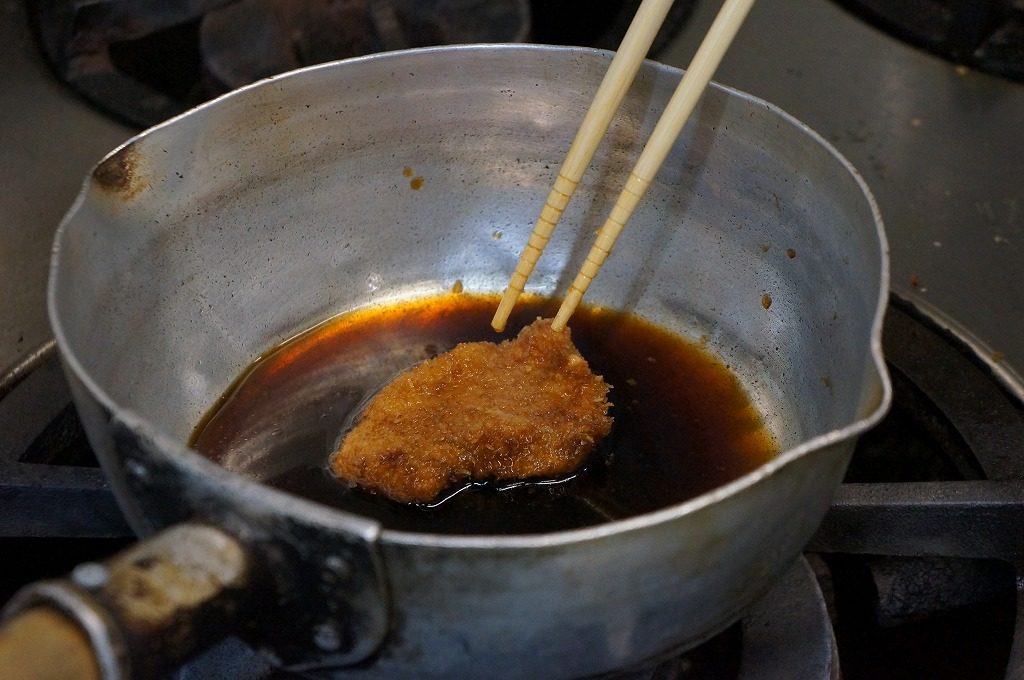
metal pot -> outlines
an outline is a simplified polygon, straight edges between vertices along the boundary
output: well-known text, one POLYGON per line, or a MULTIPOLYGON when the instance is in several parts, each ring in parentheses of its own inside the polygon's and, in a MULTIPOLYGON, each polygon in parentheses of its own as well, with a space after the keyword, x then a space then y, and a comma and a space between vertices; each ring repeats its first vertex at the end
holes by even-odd
MULTIPOLYGON (((39 585, 18 597, 11 612, 45 601, 78 618, 110 678, 154 671, 233 630, 290 668, 346 677, 573 677, 604 672, 698 643, 729 625, 792 562, 821 520, 850 458, 855 438, 879 419, 889 404, 890 388, 880 351, 880 326, 888 289, 886 248, 877 206, 856 171, 824 139, 769 103, 721 86, 710 88, 589 295, 589 301, 634 312, 692 338, 704 336, 744 382, 784 450, 777 458, 724 487, 658 512, 583 530, 509 537, 407 534, 273 490, 220 468, 186 448, 193 425, 254 357, 312 323, 356 307, 447 290, 457 278, 471 291, 501 291, 610 56, 600 51, 529 46, 468 46, 392 53, 315 67, 254 84, 143 133, 101 161, 58 232, 48 294, 51 319, 79 413, 130 524, 143 536, 186 522, 109 564, 76 569, 70 583, 39 585), (406 165, 424 180, 417 191, 401 173, 406 165)), ((681 74, 650 62, 643 67, 531 282, 534 291, 562 291, 681 74)))

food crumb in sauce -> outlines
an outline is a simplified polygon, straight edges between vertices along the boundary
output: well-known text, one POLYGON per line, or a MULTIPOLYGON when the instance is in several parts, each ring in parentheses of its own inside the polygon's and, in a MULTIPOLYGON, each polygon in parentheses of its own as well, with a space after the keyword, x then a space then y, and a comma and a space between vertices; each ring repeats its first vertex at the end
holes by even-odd
POLYGON ((495 230, 492 234, 492 239, 496 240, 500 240, 501 239, 503 235, 501 231, 499 230, 495 230))
POLYGON ((413 169, 409 166, 405 166, 402 172, 403 176, 407 177, 411 177, 413 174, 413 169))
POLYGON ((463 292, 464 288, 462 281, 458 278, 454 283, 452 287, 451 292, 455 294, 460 294, 463 292))
POLYGON ((413 178, 410 182, 410 186, 413 190, 417 190, 421 189, 424 183, 424 178, 421 176, 413 178))
POLYGON ((991 360, 995 363, 1001 363, 1005 358, 1005 354, 1000 351, 993 351, 990 356, 991 360))
POLYGON ((762 253, 767 253, 770 247, 769 244, 760 244, 759 248, 762 253))
POLYGON ((794 259, 796 256, 796 250, 792 248, 788 248, 786 251, 786 254, 789 259, 794 259))
POLYGON ((913 274, 910 278, 909 282, 912 287, 918 288, 921 283, 920 278, 917 274, 913 274))
POLYGON ((771 307, 773 300, 769 294, 765 293, 762 297, 761 302, 763 308, 767 310, 771 307))

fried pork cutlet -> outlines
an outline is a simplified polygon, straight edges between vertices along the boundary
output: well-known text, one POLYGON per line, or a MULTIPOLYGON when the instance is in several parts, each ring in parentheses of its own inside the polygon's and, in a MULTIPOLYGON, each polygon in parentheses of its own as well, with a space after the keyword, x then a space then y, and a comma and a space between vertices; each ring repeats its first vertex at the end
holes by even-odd
POLYGON ((560 477, 576 469, 611 428, 612 419, 607 414, 609 385, 592 372, 571 341, 569 331, 553 331, 549 320, 537 319, 514 339, 497 344, 488 342, 465 343, 401 374, 369 403, 356 427, 344 438, 340 450, 332 456, 331 465, 334 475, 403 503, 430 503, 447 489, 469 480, 510 480, 560 477))

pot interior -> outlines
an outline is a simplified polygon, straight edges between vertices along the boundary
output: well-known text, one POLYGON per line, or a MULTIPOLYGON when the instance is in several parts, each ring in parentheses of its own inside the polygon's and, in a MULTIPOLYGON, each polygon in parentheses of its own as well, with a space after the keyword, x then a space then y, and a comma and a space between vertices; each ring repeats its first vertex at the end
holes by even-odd
MULTIPOLYGON (((181 442, 232 381, 261 353, 319 321, 354 308, 449 290, 459 280, 468 292, 496 292, 503 288, 610 57, 602 51, 520 46, 477 46, 392 53, 307 69, 247 87, 142 134, 98 165, 58 235, 51 285, 51 315, 64 355, 90 388, 181 442)), ((807 128, 769 104, 715 85, 709 89, 587 297, 589 303, 628 310, 707 345, 736 372, 783 450, 852 424, 878 407, 881 382, 873 349, 886 275, 884 245, 874 204, 847 163, 807 128)), ((681 74, 675 69, 647 62, 643 67, 527 288, 556 296, 566 289, 681 74)))

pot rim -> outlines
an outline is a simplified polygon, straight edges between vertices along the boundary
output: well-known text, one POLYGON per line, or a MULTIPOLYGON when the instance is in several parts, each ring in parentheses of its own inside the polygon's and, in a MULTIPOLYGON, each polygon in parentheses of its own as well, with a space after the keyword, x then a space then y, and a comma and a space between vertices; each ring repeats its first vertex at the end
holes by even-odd
MULTIPOLYGON (((99 403, 126 427, 152 442, 157 450, 174 463, 223 487, 234 496, 279 513, 301 517, 316 524, 390 544, 487 550, 543 548, 598 540, 613 534, 635 531, 693 514, 759 483, 796 460, 830 446, 855 437, 874 426, 888 411, 893 391, 882 353, 882 325, 889 294, 889 249, 878 204, 860 173, 831 143, 808 126, 769 101, 712 81, 709 86, 764 108, 815 141, 843 166, 859 186, 871 211, 880 250, 879 292, 871 327, 869 346, 874 373, 866 378, 868 386, 874 387, 874 401, 858 419, 843 427, 818 435, 782 452, 746 474, 689 500, 641 515, 589 527, 536 534, 500 535, 457 535, 411 532, 383 528, 377 521, 323 505, 262 484, 221 467, 132 411, 116 403, 91 377, 69 345, 60 319, 56 294, 64 237, 80 208, 93 191, 91 175, 103 162, 155 131, 172 125, 189 115, 281 80, 296 77, 323 69, 347 68, 365 61, 401 60, 411 55, 462 52, 499 52, 509 56, 524 52, 557 52, 593 59, 611 60, 613 52, 593 48, 501 43, 429 47, 373 54, 315 65, 266 78, 227 93, 169 119, 128 139, 101 159, 84 178, 82 188, 56 230, 50 264, 47 298, 48 316, 65 366, 99 403)), ((684 70, 647 59, 643 67, 680 78, 684 70)), ((152 531, 144 519, 127 512, 129 524, 141 535, 152 531)))

